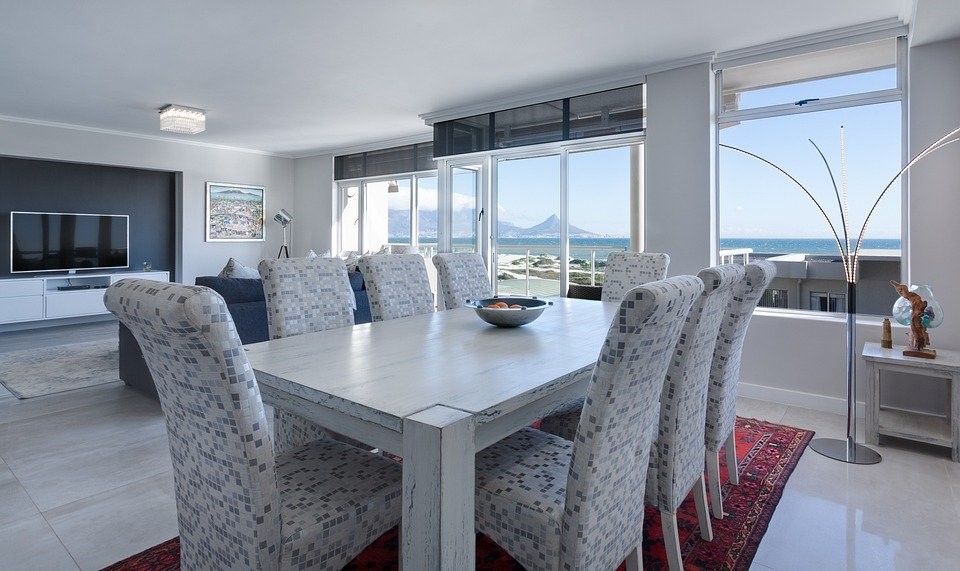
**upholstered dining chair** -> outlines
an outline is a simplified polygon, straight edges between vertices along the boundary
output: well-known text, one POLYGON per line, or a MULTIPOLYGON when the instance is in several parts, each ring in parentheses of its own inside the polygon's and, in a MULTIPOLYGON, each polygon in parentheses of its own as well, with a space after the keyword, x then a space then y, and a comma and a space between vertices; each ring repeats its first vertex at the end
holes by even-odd
POLYGON ((747 329, 754 311, 764 292, 776 275, 776 266, 768 261, 762 260, 746 264, 743 278, 734 285, 731 299, 724 313, 712 359, 706 414, 705 435, 707 478, 713 516, 718 519, 723 519, 722 492, 720 482, 719 456, 721 448, 725 446, 728 476, 732 484, 739 485, 739 478, 735 444, 735 430, 736 408, 742 351, 747 329))
POLYGON ((721 265, 701 270, 698 275, 704 284, 704 292, 694 303, 684 324, 662 386, 658 430, 649 458, 650 466, 646 483, 646 501, 659 509, 669 567, 673 571, 683 570, 676 511, 692 489, 696 505, 701 537, 709 541, 713 537, 711 519, 708 512, 704 473, 704 431, 710 370, 720 323, 733 293, 733 286, 742 280, 745 270, 739 265, 721 265))
POLYGON ((657 401, 666 371, 684 321, 693 302, 700 296, 704 285, 695 276, 680 276, 639 286, 626 294, 614 318, 592 373, 582 417, 573 442, 533 429, 524 429, 477 453, 476 522, 477 530, 488 535, 527 569, 613 569, 626 559, 630 570, 639 569, 644 509, 643 496, 650 448, 659 409, 657 401))
POLYGON ((223 297, 208 288, 126 278, 106 289, 104 303, 135 335, 155 382, 166 422, 174 474, 180 540, 181 566, 185 569, 300 569, 311 567, 338 569, 400 520, 402 496, 400 467, 390 460, 333 440, 321 440, 284 454, 274 454, 258 386, 223 297))
POLYGON ((493 294, 489 276, 485 262, 478 253, 441 253, 434 255, 432 259, 437 270, 439 285, 438 295, 440 299, 444 310, 459 308, 464 306, 467 299, 479 299, 490 298, 493 294))
POLYGON ((435 303, 423 257, 418 254, 384 254, 366 256, 360 259, 358 266, 363 275, 367 290, 373 321, 381 321, 434 312, 435 303))
POLYGON ((650 253, 622 252, 618 251, 608 254, 605 267, 601 295, 601 301, 619 302, 627 291, 637 286, 651 281, 663 279, 666 275, 670 260, 669 255, 662 253, 650 253))
MULTIPOLYGON (((354 325, 353 310, 356 303, 350 284, 345 263, 340 258, 309 258, 283 258, 262 260, 258 267, 262 280, 266 302, 268 329, 271 340, 311 332, 354 325)), ((304 445, 313 440, 331 437, 361 446, 358 442, 344 438, 293 413, 274 407, 274 445, 277 453, 285 452, 304 445)))

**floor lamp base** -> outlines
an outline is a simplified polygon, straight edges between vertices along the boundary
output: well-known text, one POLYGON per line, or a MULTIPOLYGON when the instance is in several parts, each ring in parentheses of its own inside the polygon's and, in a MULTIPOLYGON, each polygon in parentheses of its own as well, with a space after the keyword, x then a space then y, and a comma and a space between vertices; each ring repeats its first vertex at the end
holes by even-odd
POLYGON ((811 441, 809 446, 816 452, 831 459, 853 464, 867 465, 879 463, 882 459, 879 453, 865 446, 842 439, 824 438, 816 438, 811 441))

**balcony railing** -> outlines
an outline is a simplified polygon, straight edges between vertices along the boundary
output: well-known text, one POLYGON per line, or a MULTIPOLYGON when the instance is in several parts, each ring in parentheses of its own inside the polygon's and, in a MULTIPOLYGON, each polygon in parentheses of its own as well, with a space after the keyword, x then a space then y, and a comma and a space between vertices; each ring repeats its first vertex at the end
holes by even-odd
MULTIPOLYGON (((553 251, 543 252, 548 249, 541 245, 510 244, 509 249, 513 251, 521 251, 521 254, 502 254, 498 256, 497 273, 500 293, 508 293, 528 295, 554 295, 563 294, 560 290, 560 267, 559 256, 553 251), (505 279, 500 276, 510 276, 505 279)), ((606 254, 612 251, 625 251, 626 248, 587 246, 570 246, 569 251, 571 259, 568 263, 569 282, 601 286, 606 254)))
POLYGON ((737 248, 733 249, 725 249, 719 251, 719 259, 721 264, 732 264, 737 263, 736 257, 740 257, 741 259, 740 263, 744 265, 748 264, 750 256, 753 252, 753 248, 737 248))

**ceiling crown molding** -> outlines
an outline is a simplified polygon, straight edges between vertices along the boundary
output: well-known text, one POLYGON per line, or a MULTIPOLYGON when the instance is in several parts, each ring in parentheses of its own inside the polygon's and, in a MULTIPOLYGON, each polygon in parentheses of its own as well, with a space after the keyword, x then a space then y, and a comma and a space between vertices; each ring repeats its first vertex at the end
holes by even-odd
POLYGON ((714 64, 715 69, 721 69, 798 55, 861 43, 893 38, 908 35, 909 27, 896 17, 887 19, 831 30, 768 43, 741 49, 717 53, 714 64))
POLYGON ((712 52, 663 62, 632 71, 582 81, 542 90, 485 101, 432 112, 424 113, 418 116, 430 127, 437 122, 466 117, 474 115, 513 108, 619 88, 644 83, 647 75, 664 71, 701 63, 710 63, 715 55, 712 52))
POLYGON ((126 137, 177 144, 181 144, 213 149, 240 152, 273 157, 291 159, 295 156, 255 149, 251 149, 185 139, 155 135, 142 134, 71 124, 4 115, 0 115, 0 121, 72 130, 106 135, 126 137))

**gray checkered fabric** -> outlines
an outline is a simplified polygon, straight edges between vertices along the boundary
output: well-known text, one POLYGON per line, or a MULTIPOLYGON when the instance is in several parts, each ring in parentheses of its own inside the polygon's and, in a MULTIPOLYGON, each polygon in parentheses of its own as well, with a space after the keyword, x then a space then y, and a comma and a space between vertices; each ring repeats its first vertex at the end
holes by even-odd
POLYGON ((738 265, 722 265, 701 270, 698 275, 705 285, 703 294, 696 300, 686 319, 667 372, 660 397, 660 411, 657 438, 651 450, 646 499, 663 511, 675 512, 704 471, 704 427, 710 368, 720 323, 732 295, 733 286, 743 278, 744 268, 738 265))
POLYGON ((489 298, 493 295, 489 277, 483 258, 478 253, 441 253, 433 256, 432 260, 438 272, 439 290, 438 295, 445 310, 463 307, 468 299, 475 300, 489 298))
MULTIPOLYGON (((262 260, 258 267, 264 289, 270 338, 275 339, 312 332, 353 325, 355 300, 350 286, 345 263, 338 258, 286 258, 262 260)), ((274 407, 274 443, 276 454, 286 452, 318 439, 333 437, 357 445, 361 443, 340 437, 318 425, 290 412, 274 407)))
POLYGON ((601 301, 619 302, 626 292, 637 286, 651 281, 665 279, 670 260, 669 255, 662 253, 646 253, 624 252, 610 252, 607 257, 601 294, 601 301))
POLYGON ((640 286, 628 292, 614 318, 592 374, 578 430, 573 442, 527 428, 477 453, 476 528, 490 537, 528 569, 614 569, 641 543, 644 505, 643 496, 649 452, 657 421, 658 399, 667 367, 689 308, 702 293, 703 283, 693 276, 681 276, 640 286))
POLYGON ((740 375, 742 349, 747 329, 753 313, 764 292, 776 275, 776 266, 768 261, 762 260, 745 265, 745 276, 734 286, 732 296, 721 322, 711 366, 705 429, 705 444, 708 451, 718 452, 734 428, 736 413, 735 409, 740 375))
POLYGON ((267 319, 270 338, 275 339, 346 326, 354 324, 353 309, 356 303, 350 285, 345 263, 340 258, 287 258, 262 260, 258 267, 262 279, 267 308, 267 319))
POLYGON ((364 277, 373 321, 381 321, 434 312, 435 303, 423 257, 419 254, 367 255, 359 260, 359 268, 364 277))
POLYGON ((339 569, 377 537, 399 522, 401 509, 401 470, 394 462, 335 441, 320 441, 288 454, 275 456, 257 383, 223 298, 209 288, 126 278, 106 289, 104 303, 134 334, 154 379, 166 422, 174 473, 181 550, 181 566, 186 569, 302 569, 308 567, 339 569))

